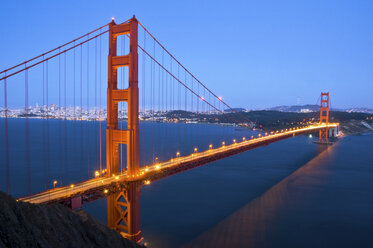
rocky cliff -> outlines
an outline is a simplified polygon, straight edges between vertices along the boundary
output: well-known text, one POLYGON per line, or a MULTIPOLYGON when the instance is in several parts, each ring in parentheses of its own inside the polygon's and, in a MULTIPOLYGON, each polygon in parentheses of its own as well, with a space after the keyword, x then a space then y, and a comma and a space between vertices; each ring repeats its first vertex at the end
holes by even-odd
POLYGON ((74 247, 141 247, 133 242, 124 238, 117 232, 109 228, 83 211, 73 211, 61 205, 55 205, 33 204, 23 202, 19 202, 4 193, 0 192, 0 247, 74 247))

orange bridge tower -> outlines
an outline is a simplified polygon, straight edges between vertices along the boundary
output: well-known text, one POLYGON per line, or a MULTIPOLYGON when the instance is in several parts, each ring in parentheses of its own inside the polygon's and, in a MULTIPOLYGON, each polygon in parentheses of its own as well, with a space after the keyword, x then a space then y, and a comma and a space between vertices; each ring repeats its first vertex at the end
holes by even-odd
MULTIPOLYGON (((109 44, 108 67, 107 109, 106 154, 106 161, 107 171, 109 176, 120 173, 119 168, 119 144, 125 144, 127 152, 127 175, 132 178, 139 173, 139 117, 138 119, 139 105, 138 72, 138 21, 134 17, 127 22, 118 25, 113 21, 109 25, 109 44), (128 122, 126 131, 118 129, 118 102, 127 102, 128 106, 128 122), (117 68, 128 66, 129 76, 128 89, 118 89, 117 80, 117 68), (130 41, 130 47, 129 54, 125 55, 117 55, 117 37, 121 35, 129 35, 130 41)), ((114 194, 107 196, 107 214, 108 226, 118 231, 124 236, 137 242, 141 239, 139 206, 140 192, 140 184, 136 183, 131 183, 126 189, 119 193, 114 194)))
POLYGON ((328 138, 329 134, 328 134, 329 110, 329 93, 321 93, 320 113, 320 124, 322 125, 326 125, 326 128, 324 129, 320 129, 319 134, 319 142, 322 143, 328 143, 328 138))

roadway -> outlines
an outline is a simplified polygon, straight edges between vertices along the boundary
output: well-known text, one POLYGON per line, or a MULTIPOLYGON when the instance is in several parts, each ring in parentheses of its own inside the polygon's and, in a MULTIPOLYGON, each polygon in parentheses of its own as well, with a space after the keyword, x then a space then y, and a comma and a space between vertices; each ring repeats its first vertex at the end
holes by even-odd
MULTIPOLYGON (((133 182, 139 182, 143 184, 150 184, 150 182, 161 179, 168 176, 227 157, 242 152, 272 143, 281 140, 295 136, 315 132, 327 126, 325 125, 312 125, 304 127, 272 132, 266 135, 250 139, 246 139, 239 142, 237 141, 229 145, 223 145, 217 148, 211 148, 205 151, 200 152, 196 152, 187 156, 181 156, 167 161, 141 167, 139 174, 131 176, 127 175, 127 172, 123 172, 117 175, 105 176, 98 177, 75 184, 56 188, 32 195, 17 199, 27 202, 34 203, 41 203, 64 202, 70 198, 84 194, 95 192, 99 192, 99 197, 103 197, 112 191, 107 190, 114 187, 111 186, 120 184, 124 185, 133 182)), ((335 128, 339 124, 328 124, 328 128, 335 128)))

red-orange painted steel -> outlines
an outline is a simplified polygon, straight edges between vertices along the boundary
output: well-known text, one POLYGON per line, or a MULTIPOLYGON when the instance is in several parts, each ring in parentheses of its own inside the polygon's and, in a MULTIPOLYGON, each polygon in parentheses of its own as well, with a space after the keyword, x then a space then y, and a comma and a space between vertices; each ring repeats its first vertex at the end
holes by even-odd
MULTIPOLYGON (((324 124, 328 125, 329 119, 329 93, 321 93, 320 112, 320 124, 324 124)), ((320 129, 319 134, 319 142, 323 143, 327 143, 328 141, 328 129, 327 127, 324 129, 320 129)))
MULTIPOLYGON (((108 68, 107 110, 107 129, 106 133, 107 161, 107 170, 109 176, 120 173, 119 168, 119 144, 125 144, 127 147, 127 172, 129 176, 136 176, 139 172, 139 127, 138 110, 139 100, 138 77, 138 22, 134 16, 129 22, 117 25, 114 21, 109 24, 109 45, 108 68), (122 130, 118 129, 118 103, 122 101, 128 102, 128 121, 127 130, 122 130), (130 40, 130 51, 128 56, 122 55, 117 57, 117 36, 129 34, 130 40), (126 89, 118 89, 117 84, 117 69, 124 66, 129 66, 129 87, 126 89)), ((139 206, 140 190, 141 185, 135 183, 128 187, 122 192, 108 196, 107 201, 107 212, 108 226, 118 231, 124 236, 129 238, 137 242, 141 239, 139 206)))

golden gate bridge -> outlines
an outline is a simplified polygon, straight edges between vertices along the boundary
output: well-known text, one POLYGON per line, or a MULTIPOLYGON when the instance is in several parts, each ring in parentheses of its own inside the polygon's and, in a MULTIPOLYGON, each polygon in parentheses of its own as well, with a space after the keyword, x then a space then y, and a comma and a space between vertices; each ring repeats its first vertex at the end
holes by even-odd
MULTIPOLYGON (((73 209, 100 198, 107 198, 107 216, 108 226, 118 231, 124 236, 138 242, 142 240, 140 224, 140 192, 142 186, 178 173, 255 148, 296 136, 315 132, 319 132, 319 143, 327 144, 330 131, 338 132, 338 123, 329 123, 329 93, 321 93, 319 121, 290 127, 276 131, 263 129, 257 135, 245 136, 238 138, 228 133, 222 134, 221 143, 210 144, 203 150, 196 146, 188 147, 187 139, 196 144, 206 138, 204 130, 196 131, 178 128, 177 140, 173 140, 177 147, 175 156, 162 156, 165 152, 166 133, 170 131, 167 127, 159 134, 141 134, 140 129, 140 121, 165 122, 197 122, 209 120, 218 121, 223 117, 230 122, 247 129, 255 127, 256 123, 234 109, 199 80, 168 51, 134 16, 131 20, 118 24, 112 22, 38 56, 0 72, 0 80, 4 95, 2 115, 4 122, 4 160, 7 192, 10 193, 12 161, 9 148, 12 138, 8 131, 10 127, 8 121, 13 117, 22 117, 25 121, 24 143, 25 147, 24 153, 26 170, 26 181, 27 195, 17 199, 33 203, 61 203, 73 209), (51 163, 52 154, 51 150, 55 149, 59 162, 64 161, 66 170, 60 173, 68 176, 65 157, 71 157, 76 161, 83 151, 80 146, 86 145, 87 175, 73 181, 66 179, 64 185, 54 179, 53 167, 57 163, 51 163), (37 192, 31 192, 31 158, 30 147, 35 144, 43 147, 43 170, 45 182, 44 189, 37 192), (42 134, 32 142, 29 127, 31 118, 42 118, 42 134), (51 123, 54 119, 78 122, 81 128, 70 134, 65 124, 58 123, 58 130, 52 131, 51 123), (103 72, 102 45, 106 41, 108 45, 107 75, 103 72), (88 123, 83 127, 83 122, 94 121, 99 122, 98 135, 93 136, 88 123), (151 138, 150 155, 140 151, 140 144, 148 142, 151 138), (24 96, 22 110, 17 112, 8 105, 19 105, 20 94, 24 96), (76 132, 87 132, 84 140, 76 141, 76 132), (42 101, 42 106, 33 109, 29 102, 42 101), (57 149, 50 145, 53 138, 60 142, 57 149), (102 95, 106 95, 106 109, 102 105, 102 95), (107 76, 106 93, 101 83, 107 76), (90 153, 92 142, 95 148, 94 155, 90 153), (73 137, 72 145, 67 141, 67 137, 73 137), (106 129, 102 123, 106 119, 106 129), (33 83, 29 88, 29 81, 33 83)), ((63 165, 59 164, 59 170, 64 170, 63 165)), ((86 173, 81 169, 80 174, 86 173)))

